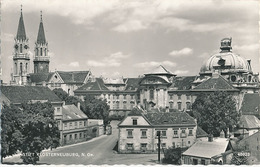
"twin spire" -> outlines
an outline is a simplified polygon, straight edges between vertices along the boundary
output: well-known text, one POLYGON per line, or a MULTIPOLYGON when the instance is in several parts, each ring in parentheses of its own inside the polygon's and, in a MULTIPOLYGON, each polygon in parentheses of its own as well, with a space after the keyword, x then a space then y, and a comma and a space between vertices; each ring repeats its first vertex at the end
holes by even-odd
MULTIPOLYGON (((22 8, 22 4, 21 6, 21 13, 19 21, 18 28, 17 32, 16 39, 21 40, 25 40, 27 39, 26 36, 25 28, 23 19, 22 8)), ((45 36, 43 23, 42 18, 42 10, 41 12, 41 16, 39 28, 38 32, 37 41, 38 44, 44 44, 46 43, 46 39, 45 36)))

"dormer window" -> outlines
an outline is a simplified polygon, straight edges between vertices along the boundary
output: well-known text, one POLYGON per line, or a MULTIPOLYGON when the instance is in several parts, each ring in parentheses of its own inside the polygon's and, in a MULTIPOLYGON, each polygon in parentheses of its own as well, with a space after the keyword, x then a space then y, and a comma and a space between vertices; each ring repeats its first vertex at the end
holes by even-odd
POLYGON ((137 125, 137 119, 133 119, 133 125, 137 125))

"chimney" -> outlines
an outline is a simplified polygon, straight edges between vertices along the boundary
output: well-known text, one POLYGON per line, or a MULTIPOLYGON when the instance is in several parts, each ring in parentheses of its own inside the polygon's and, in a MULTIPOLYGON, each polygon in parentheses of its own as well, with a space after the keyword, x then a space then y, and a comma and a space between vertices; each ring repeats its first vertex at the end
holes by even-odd
POLYGON ((230 138, 230 134, 229 129, 228 127, 226 134, 226 138, 230 138))
POLYGON ((213 135, 211 134, 209 134, 208 138, 208 142, 213 142, 213 135))
POLYGON ((78 101, 77 106, 80 111, 80 102, 79 103, 78 101))

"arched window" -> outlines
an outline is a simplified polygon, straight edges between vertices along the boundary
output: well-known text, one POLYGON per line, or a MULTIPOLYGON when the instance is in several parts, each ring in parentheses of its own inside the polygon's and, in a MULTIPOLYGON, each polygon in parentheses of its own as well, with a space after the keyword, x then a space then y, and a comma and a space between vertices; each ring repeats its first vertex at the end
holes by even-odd
POLYGON ((39 52, 37 47, 36 49, 36 56, 40 55, 39 54, 38 52, 39 52))
POLYGON ((20 63, 20 75, 22 75, 22 63, 20 63))
POLYGON ((26 63, 26 71, 25 71, 27 74, 28 70, 28 63, 26 63))
POLYGON ((41 54, 40 52, 41 56, 43 56, 43 52, 42 47, 40 50, 41 54))
POLYGON ((150 91, 150 100, 153 100, 154 98, 154 90, 152 88, 150 91))
POLYGON ((47 49, 45 47, 45 56, 47 56, 47 49))
POLYGON ((17 63, 15 63, 15 65, 14 69, 15 67, 14 71, 17 76, 17 63))
POLYGON ((22 53, 22 44, 20 44, 20 53, 22 53))

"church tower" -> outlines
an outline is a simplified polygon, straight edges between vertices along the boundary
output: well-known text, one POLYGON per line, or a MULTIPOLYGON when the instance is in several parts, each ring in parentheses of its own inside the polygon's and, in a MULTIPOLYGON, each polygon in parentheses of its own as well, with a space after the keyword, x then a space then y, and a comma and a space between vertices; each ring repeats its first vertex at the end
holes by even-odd
POLYGON ((46 40, 44 30, 42 18, 42 13, 41 11, 41 16, 39 28, 38 33, 37 40, 35 44, 35 54, 33 62, 34 62, 34 73, 48 73, 49 71, 49 63, 50 57, 48 55, 48 44, 46 40))
POLYGON ((26 36, 26 35, 23 18, 22 9, 21 7, 21 13, 19 21, 17 34, 14 40, 15 40, 14 48, 13 63, 13 74, 12 79, 14 83, 14 84, 25 85, 27 84, 27 78, 29 73, 30 61, 29 52, 28 54, 29 48, 29 44, 28 40, 29 40, 26 36))

